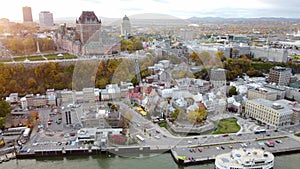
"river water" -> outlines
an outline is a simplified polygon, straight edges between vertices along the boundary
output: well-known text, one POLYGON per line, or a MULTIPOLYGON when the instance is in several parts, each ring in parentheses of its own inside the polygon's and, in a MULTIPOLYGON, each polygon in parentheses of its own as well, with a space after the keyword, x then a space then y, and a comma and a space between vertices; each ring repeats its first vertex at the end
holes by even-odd
MULTIPOLYGON (((42 159, 32 159, 12 160, 8 162, 3 162, 0 166, 1 169, 214 169, 214 164, 212 163, 207 164, 190 166, 186 167, 178 166, 173 160, 169 152, 164 154, 150 155, 141 155, 137 157, 112 156, 104 155, 93 156, 73 157, 54 157, 42 159)), ((291 154, 287 155, 275 156, 275 164, 274 169, 300 169, 300 154, 291 154)))

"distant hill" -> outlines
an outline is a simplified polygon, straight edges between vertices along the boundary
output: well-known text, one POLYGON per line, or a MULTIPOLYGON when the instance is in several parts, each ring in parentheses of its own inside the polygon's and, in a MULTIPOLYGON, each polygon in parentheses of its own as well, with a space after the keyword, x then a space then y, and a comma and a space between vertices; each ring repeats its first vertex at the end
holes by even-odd
POLYGON ((144 20, 148 19, 155 20, 161 20, 159 19, 166 20, 171 20, 173 19, 180 20, 182 19, 174 16, 173 16, 165 14, 155 13, 141 13, 143 14, 139 14, 128 16, 130 19, 142 19, 144 20))

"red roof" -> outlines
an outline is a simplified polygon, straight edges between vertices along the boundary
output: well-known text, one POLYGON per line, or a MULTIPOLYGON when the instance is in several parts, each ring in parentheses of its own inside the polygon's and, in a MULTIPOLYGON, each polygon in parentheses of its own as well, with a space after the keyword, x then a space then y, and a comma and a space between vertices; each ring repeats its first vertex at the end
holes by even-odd
POLYGON ((203 103, 198 103, 198 107, 201 108, 205 108, 206 110, 205 104, 203 103))

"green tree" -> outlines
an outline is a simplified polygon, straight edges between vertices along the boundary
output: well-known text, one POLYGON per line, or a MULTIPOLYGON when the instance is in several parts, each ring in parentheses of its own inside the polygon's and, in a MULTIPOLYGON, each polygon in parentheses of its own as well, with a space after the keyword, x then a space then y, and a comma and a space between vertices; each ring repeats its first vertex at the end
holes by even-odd
POLYGON ((177 119, 178 115, 180 114, 180 110, 178 109, 177 109, 171 113, 170 116, 171 118, 176 119, 177 119))
POLYGON ((230 97, 234 95, 237 95, 238 94, 237 90, 235 86, 231 86, 231 88, 229 90, 229 95, 228 93, 229 97, 230 97))
POLYGON ((207 112, 205 108, 197 108, 197 109, 193 111, 188 114, 188 119, 190 123, 194 124, 198 124, 202 122, 203 122, 204 118, 205 120, 207 116, 207 112))

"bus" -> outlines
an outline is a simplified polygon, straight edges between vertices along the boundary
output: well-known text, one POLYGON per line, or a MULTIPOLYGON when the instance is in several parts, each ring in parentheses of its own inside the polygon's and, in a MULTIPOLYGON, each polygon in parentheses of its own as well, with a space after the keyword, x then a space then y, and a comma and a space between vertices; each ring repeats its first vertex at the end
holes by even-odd
POLYGON ((136 135, 137 139, 143 142, 145 141, 145 139, 139 135, 136 135))
POLYGON ((3 131, 3 136, 19 135, 21 135, 27 127, 17 127, 15 128, 9 128, 3 131))
POLYGON ((255 134, 259 134, 266 133, 266 129, 258 129, 254 131, 255 134))
POLYGON ((23 137, 28 137, 30 133, 31 129, 30 131, 30 128, 26 128, 23 133, 23 137))

